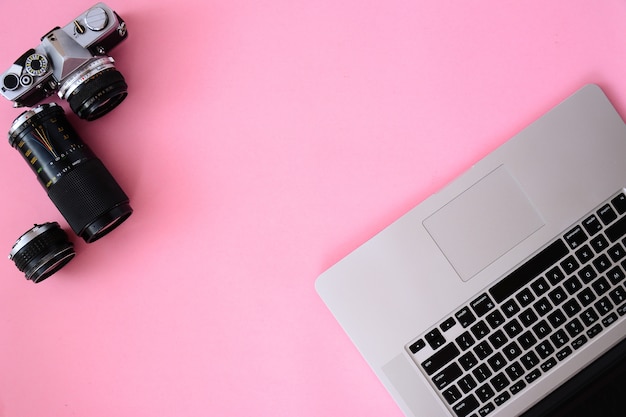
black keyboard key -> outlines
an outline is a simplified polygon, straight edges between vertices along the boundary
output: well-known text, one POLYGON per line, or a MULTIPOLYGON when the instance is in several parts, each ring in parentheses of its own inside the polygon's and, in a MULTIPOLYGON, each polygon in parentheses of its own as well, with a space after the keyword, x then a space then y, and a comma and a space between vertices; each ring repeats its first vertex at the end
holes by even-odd
POLYGON ((586 284, 590 282, 595 278, 597 277, 597 274, 595 270, 591 265, 588 265, 584 267, 578 272, 578 277, 580 278, 582 282, 586 284))
POLYGON ((483 402, 485 402, 491 398, 496 394, 490 385, 486 383, 486 384, 483 385, 476 389, 475 393, 478 398, 483 402))
POLYGON ((532 327, 532 329, 535 334, 539 340, 540 340, 549 335, 552 329, 551 328, 545 320, 542 320, 532 327))
POLYGON ((559 309, 556 310, 547 316, 548 320, 551 325, 555 328, 559 327, 562 324, 567 320, 563 312, 559 309))
POLYGON ((498 304, 505 300, 534 279, 552 265, 556 263, 568 253, 568 249, 565 243, 560 239, 558 239, 535 255, 528 261, 492 287, 489 292, 498 304))
POLYGON ((557 352, 556 357, 559 361, 561 361, 568 357, 573 351, 569 346, 564 347, 564 348, 557 352))
POLYGON ((433 377, 432 380, 436 387, 441 390, 452 383, 464 373, 456 363, 452 363, 442 371, 433 377))
POLYGON ((516 336, 522 332, 523 328, 517 319, 512 319, 512 320, 506 323, 503 327, 503 329, 510 338, 512 338, 516 336))
POLYGON ((617 313, 621 316, 624 316, 626 313, 626 304, 623 304, 616 309, 617 313))
POLYGON ((606 275, 610 282, 614 285, 616 285, 622 281, 626 278, 626 274, 624 272, 619 266, 616 266, 609 271, 608 271, 606 275))
POLYGON ((625 213, 626 211, 626 196, 624 193, 620 193, 615 197, 611 200, 611 202, 613 206, 617 211, 620 215, 625 213))
POLYGON ((617 243, 611 247, 607 252, 609 256, 613 262, 617 262, 626 256, 626 252, 623 246, 619 243, 617 243))
POLYGON ((602 254, 595 258, 592 262, 592 263, 598 272, 598 273, 602 273, 609 269, 612 265, 612 263, 606 255, 607 254, 602 254))
POLYGON ((580 266, 580 265, 576 258, 572 255, 570 255, 561 262, 560 265, 566 275, 569 275, 575 272, 580 266))
POLYGON ((551 284, 555 285, 562 281, 565 277, 565 275, 562 271, 558 266, 555 266, 546 273, 546 277, 551 284))
POLYGON ((491 370, 490 370, 486 364, 482 364, 475 368, 472 372, 473 376, 475 377, 478 382, 479 383, 483 382, 489 378, 492 374, 491 370))
POLYGON ((500 406, 511 398, 510 394, 507 392, 503 392, 494 398, 494 403, 496 406, 500 406))
POLYGON ((509 377, 511 381, 514 381, 521 377, 525 374, 525 370, 523 368, 519 363, 520 362, 514 362, 508 367, 507 367, 505 371, 509 377))
POLYGON ((513 341, 503 348, 503 352, 509 361, 511 361, 518 357, 518 356, 522 354, 522 350, 517 343, 513 341))
POLYGON ((525 379, 527 383, 531 383, 533 382, 541 376, 541 371, 538 369, 536 369, 534 370, 525 376, 525 379))
POLYGON ((602 323, 604 327, 607 327, 611 325, 616 322, 618 318, 617 314, 613 313, 611 313, 602 319, 602 323))
POLYGON ((533 306, 536 312, 542 317, 544 316, 553 309, 553 307, 546 297, 542 297, 544 298, 539 299, 533 306))
POLYGON ((621 304, 624 301, 626 301, 626 291, 623 287, 619 286, 621 287, 617 287, 609 293, 609 297, 610 296, 612 301, 617 305, 621 304))
POLYGON ((526 383, 522 380, 520 380, 512 385, 510 389, 511 394, 515 395, 520 392, 526 387, 526 383))
POLYGON ((469 416, 472 412, 478 408, 480 404, 473 394, 468 396, 457 403, 452 407, 454 413, 459 417, 465 417, 469 416))
POLYGON ((529 308, 519 314, 518 318, 523 325, 527 327, 531 325, 538 320, 538 318, 536 314, 532 309, 529 308))
POLYGON ((490 383, 496 391, 497 392, 499 392, 503 390, 510 385, 510 382, 504 373, 505 372, 500 372, 490 379, 490 383))
POLYGON ((484 359, 492 353, 493 353, 493 348, 486 342, 482 342, 474 348, 474 352, 479 359, 482 360, 484 359))
POLYGON ((557 363, 557 361, 555 358, 551 358, 541 364, 540 368, 544 373, 548 371, 554 367, 557 363))
POLYGON ((472 336, 468 331, 466 331, 456 338, 455 341, 460 348, 464 351, 471 347, 471 346, 475 344, 475 340, 472 336))
POLYGON ((459 362, 465 371, 469 370, 478 364, 478 360, 472 352, 468 352, 459 358, 459 362))
POLYGON ((596 252, 596 253, 600 253, 608 247, 608 242, 606 239, 603 235, 597 235, 599 236, 593 238, 590 243, 593 248, 596 252))
POLYGON ((572 317, 582 310, 581 306, 580 306, 576 300, 577 299, 570 299, 562 305, 562 309, 568 317, 572 317))
POLYGON ((586 264, 589 260, 591 260, 594 255, 593 251, 591 249, 588 245, 584 245, 578 249, 575 253, 576 257, 578 260, 582 265, 586 264))
POLYGON ((582 335, 580 336, 572 342, 571 346, 576 350, 583 346, 587 341, 587 340, 586 336, 582 335))
POLYGON ((597 211, 597 214, 604 224, 607 225, 609 224, 616 219, 617 219, 617 214, 609 204, 606 204, 597 211))
POLYGON ((594 307, 590 307, 584 311, 580 314, 580 318, 583 323, 587 326, 591 326, 594 323, 599 319, 598 315, 593 308, 594 307))
POLYGON ((424 336, 424 338, 433 350, 435 350, 444 344, 445 344, 446 341, 439 330, 440 329, 433 329, 424 336))
POLYGON ((602 317, 612 312, 614 306, 613 305, 607 296, 605 296, 600 299, 594 304, 594 307, 602 317))
POLYGON ((603 226, 595 215, 591 215, 591 216, 587 218, 582 222, 583 226, 589 235, 593 235, 592 236, 602 230, 603 226))
POLYGON ((576 249, 585 242, 588 238, 586 234, 581 226, 576 226, 568 232, 563 236, 565 240, 571 249, 576 249))
POLYGON ((589 338, 590 339, 591 339, 599 334, 603 329, 602 325, 599 323, 595 324, 595 325, 588 329, 586 333, 589 338))
POLYGON ((536 296, 539 297, 545 293, 550 288, 548 284, 544 278, 540 277, 532 283, 531 282, 531 287, 533 290, 536 296))
POLYGON ((488 322, 492 329, 495 329, 505 322, 505 318, 499 310, 495 310, 491 312, 484 318, 488 322))
POLYGON ((550 339, 554 345, 557 349, 561 348, 563 346, 570 340, 566 333, 563 329, 560 329, 550 336, 550 339))
POLYGON ((551 343, 547 340, 545 340, 541 342, 535 347, 535 350, 540 357, 541 359, 545 359, 552 354, 555 350, 551 343))
POLYGON ((457 320, 461 325, 461 326, 465 328, 472 324, 476 319, 474 315, 471 310, 467 307, 464 307, 455 314, 455 316, 457 320))
POLYGON ((583 307, 585 307, 591 304, 596 298, 595 294, 593 292, 590 288, 586 288, 579 293, 578 292, 577 297, 580 303, 583 307))
POLYGON ((442 394, 448 403, 448 404, 452 405, 453 404, 460 399, 461 399, 462 395, 458 388, 455 386, 451 386, 441 392, 443 393, 442 394))
POLYGON ((529 351, 520 357, 520 361, 524 367, 528 370, 532 369, 535 366, 539 363, 539 359, 536 354, 532 351, 529 351))
POLYGON ((576 276, 573 276, 568 279, 564 281, 563 286, 567 292, 571 295, 575 294, 578 291, 582 288, 582 285, 580 281, 576 276))
POLYGON ((448 318, 448 319, 441 323, 440 328, 441 330, 445 332, 451 329, 456 323, 455 319, 452 317, 448 318))
POLYGON ((559 286, 554 289, 548 293, 548 296, 554 305, 558 305, 557 306, 563 302, 567 299, 567 295, 563 289, 563 288, 559 286))
POLYGON ((569 322, 565 325, 565 329, 566 329, 570 337, 573 337, 584 331, 584 327, 578 318, 575 318, 569 322))
POLYGON ((503 368, 507 363, 502 354, 498 352, 488 359, 487 361, 493 371, 496 372, 503 368))
POLYGON ((520 311, 520 307, 519 306, 513 298, 506 302, 502 305, 502 309, 505 315, 509 318, 510 318, 520 311))
POLYGON ((473 390, 477 385, 477 383, 474 378, 470 375, 464 375, 457 383, 457 384, 462 391, 466 394, 473 390))
POLYGON ((611 242, 614 242, 618 240, 626 234, 626 217, 623 217, 612 225, 606 229, 605 233, 611 242))
POLYGON ((503 331, 502 330, 498 330, 492 334, 488 339, 489 341, 492 345, 494 349, 498 349, 505 344, 508 340, 503 331))
POLYGON ((516 298, 519 303, 522 307, 526 307, 536 299, 530 290, 531 289, 525 288, 516 295, 516 298))
POLYGON ((433 374, 453 360, 460 354, 459 350, 453 343, 449 343, 438 351, 425 361, 421 364, 423 368, 429 376, 433 374))
POLYGON ((537 343, 537 338, 533 335, 531 331, 527 331, 518 337, 517 341, 522 348, 522 349, 526 350, 530 348, 535 344, 537 343))
POLYGON ((495 410, 495 405, 492 403, 490 402, 486 404, 483 407, 478 410, 478 416, 483 417, 487 416, 495 410))
POLYGON ((595 292, 598 296, 601 296, 607 292, 611 287, 609 283, 604 276, 597 279, 597 280, 592 283, 592 287, 595 292))
POLYGON ((425 347, 426 345, 425 341, 421 339, 418 340, 409 346, 410 351, 414 354, 415 354, 425 347))
POLYGON ((489 311, 495 307, 494 303, 491 299, 488 294, 485 293, 480 296, 470 303, 471 306, 475 312, 479 317, 483 316, 489 312, 489 311))
POLYGON ((478 340, 482 339, 483 338, 490 333, 490 329, 485 322, 481 320, 472 326, 470 329, 473 334, 476 338, 478 340))

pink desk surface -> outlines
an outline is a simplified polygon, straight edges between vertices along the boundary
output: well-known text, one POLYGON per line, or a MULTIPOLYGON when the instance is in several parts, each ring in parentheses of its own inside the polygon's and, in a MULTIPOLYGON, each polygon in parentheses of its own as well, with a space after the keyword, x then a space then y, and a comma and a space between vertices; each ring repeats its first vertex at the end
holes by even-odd
MULTIPOLYGON (((135 213, 125 224, 103 239, 88 246, 73 235, 78 257, 59 273, 38 285, 26 280, 9 260, 0 261, 0 417, 221 416, 401 416, 400 411, 315 293, 314 281, 321 272, 585 83, 600 83, 620 112, 626 116, 626 3, 622 0, 433 1, 379 0, 254 1, 250 0, 111 0, 107 2, 126 20, 131 36, 112 53, 129 85, 129 99, 103 119, 88 123, 69 116, 72 123, 129 194, 135 213)), ((36 222, 57 221, 68 227, 17 152, 6 143, 0 147, 1 202, 0 249, 8 254, 14 241, 36 222)), ((92 5, 91 1, 5 1, 0 8, 0 66, 2 71, 52 27, 65 24, 92 5)), ((20 112, 0 97, 0 126, 7 130, 20 112)))

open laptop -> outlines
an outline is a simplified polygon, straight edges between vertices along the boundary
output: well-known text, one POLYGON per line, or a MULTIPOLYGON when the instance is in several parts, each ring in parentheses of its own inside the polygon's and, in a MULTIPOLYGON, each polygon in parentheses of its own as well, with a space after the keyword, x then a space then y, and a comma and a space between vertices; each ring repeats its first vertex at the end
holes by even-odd
POLYGON ((626 126, 598 85, 587 85, 473 166, 449 185, 424 201, 321 275, 315 283, 318 293, 407 416, 449 417, 540 415, 556 415, 567 407, 581 409, 575 403, 624 364, 626 318, 626 126))

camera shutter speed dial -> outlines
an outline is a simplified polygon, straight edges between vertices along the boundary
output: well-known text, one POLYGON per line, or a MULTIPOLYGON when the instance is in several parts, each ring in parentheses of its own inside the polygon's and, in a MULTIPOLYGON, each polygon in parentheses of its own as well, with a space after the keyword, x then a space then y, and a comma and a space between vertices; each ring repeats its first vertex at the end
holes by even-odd
POLYGON ((28 74, 32 76, 40 76, 45 74, 48 68, 48 60, 45 56, 35 53, 28 56, 25 62, 25 69, 28 74))
POLYGON ((100 31, 106 28, 108 24, 108 16, 106 12, 103 8, 99 7, 95 7, 89 10, 85 16, 85 23, 88 28, 94 31, 100 31))

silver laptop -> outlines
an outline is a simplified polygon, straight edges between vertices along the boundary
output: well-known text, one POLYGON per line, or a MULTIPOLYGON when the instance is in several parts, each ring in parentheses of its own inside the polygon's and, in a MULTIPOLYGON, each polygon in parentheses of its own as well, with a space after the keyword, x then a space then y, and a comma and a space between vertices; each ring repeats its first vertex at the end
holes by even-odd
POLYGON ((407 416, 447 417, 541 415, 571 407, 584 389, 596 383, 625 356, 626 307, 626 126, 598 85, 587 85, 477 163, 445 188, 424 201, 321 275, 315 283, 318 293, 407 416))

